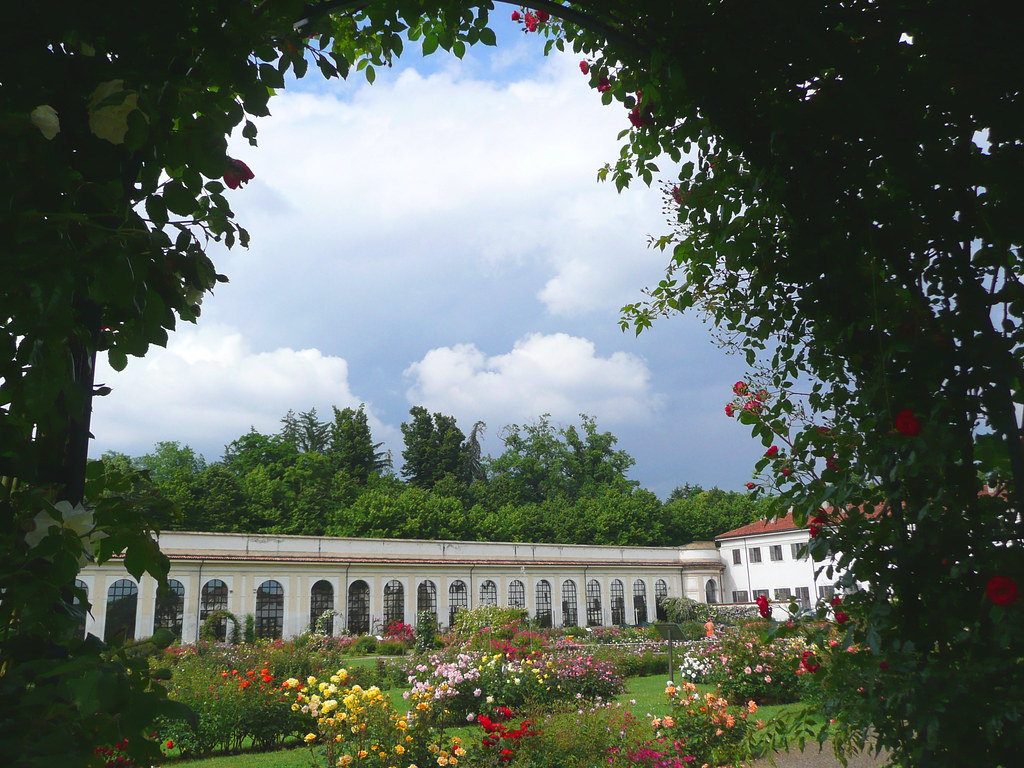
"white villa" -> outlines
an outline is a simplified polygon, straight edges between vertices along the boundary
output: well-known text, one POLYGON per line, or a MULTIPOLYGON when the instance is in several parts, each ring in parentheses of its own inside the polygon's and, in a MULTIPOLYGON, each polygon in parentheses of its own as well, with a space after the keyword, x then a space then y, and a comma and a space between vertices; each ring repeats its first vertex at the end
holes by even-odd
POLYGON ((791 513, 774 521, 760 521, 717 535, 715 541, 725 568, 723 602, 740 603, 754 602, 761 595, 767 596, 773 603, 773 616, 778 619, 785 618, 787 606, 793 598, 801 608, 809 608, 819 599, 830 599, 833 595, 833 585, 823 574, 816 576, 816 571, 823 565, 814 561, 802 551, 809 540, 809 529, 797 527, 791 513))

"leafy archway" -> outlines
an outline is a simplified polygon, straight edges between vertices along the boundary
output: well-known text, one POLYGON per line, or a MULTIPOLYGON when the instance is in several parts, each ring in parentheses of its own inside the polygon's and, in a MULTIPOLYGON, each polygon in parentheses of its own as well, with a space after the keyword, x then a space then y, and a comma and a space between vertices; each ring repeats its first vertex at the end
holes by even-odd
MULTIPOLYGON (((566 6, 539 0, 522 22, 553 45, 578 51, 600 97, 630 110, 622 155, 601 173, 622 188, 636 178, 651 184, 664 157, 682 166, 667 198, 675 229, 658 243, 673 253, 666 277, 644 301, 626 308, 623 325, 641 331, 658 317, 696 306, 718 323, 762 374, 738 385, 730 408, 770 448, 758 466, 760 486, 780 492, 800 524, 811 523, 813 557, 839 551, 849 581, 871 584, 830 614, 846 640, 871 647, 845 673, 870 682, 870 701, 840 697, 848 736, 873 730, 898 758, 920 764, 1010 764, 1020 749, 1016 704, 1024 699, 1019 547, 1024 543, 1016 496, 1024 475, 1019 406, 1023 401, 1020 190, 1023 53, 1015 38, 1024 11, 933 2, 673 3, 614 0, 566 6), (993 692, 984 703, 967 693, 978 686, 993 692), (800 380, 811 381, 807 396, 791 394, 800 380)), ((154 755, 141 736, 154 713, 168 707, 121 655, 77 639, 60 594, 86 558, 124 552, 129 572, 167 576, 144 513, 118 499, 126 481, 86 462, 91 404, 95 355, 104 352, 116 369, 200 313, 202 296, 222 278, 204 251, 210 240, 245 244, 248 235, 233 219, 228 195, 252 175, 244 163, 227 156, 227 135, 237 129, 252 142, 271 95, 314 63, 327 78, 361 72, 369 81, 410 43, 463 55, 469 45, 493 42, 487 2, 303 3, 290 0, 155 5, 110 0, 101 4, 22 4, 7 13, 0 77, 5 270, 0 289, 0 466, 5 559, 2 574, 4 725, 24 764, 84 763, 94 736, 109 743, 130 735, 139 761, 154 755), (54 700, 68 701, 61 729, 49 726, 54 700), (91 685, 97 675, 119 682, 103 689, 91 685), (62 676, 43 675, 60 660, 62 676)))

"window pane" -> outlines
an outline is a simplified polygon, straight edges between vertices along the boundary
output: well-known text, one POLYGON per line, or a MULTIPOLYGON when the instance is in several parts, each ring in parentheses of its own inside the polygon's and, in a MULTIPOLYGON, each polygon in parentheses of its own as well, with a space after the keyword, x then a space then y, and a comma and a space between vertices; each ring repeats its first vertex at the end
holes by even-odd
POLYGON ((283 631, 284 603, 284 593, 282 585, 274 580, 267 580, 261 584, 257 590, 255 612, 255 627, 256 637, 262 639, 278 639, 282 637, 283 631))
POLYGON ((365 634, 370 630, 369 613, 369 585, 364 581, 358 580, 350 584, 348 602, 348 630, 354 634, 365 634))
POLYGON ((169 588, 166 593, 158 593, 155 602, 154 631, 161 629, 166 629, 180 639, 182 635, 185 591, 183 584, 179 581, 171 579, 167 582, 169 588))
POLYGON ((497 586, 492 580, 485 580, 480 587, 480 606, 497 606, 497 586))
POLYGON ((570 580, 566 580, 562 585, 562 607, 563 627, 578 626, 577 588, 574 581, 570 580))
POLYGON ((508 600, 509 607, 526 608, 525 591, 525 587, 522 581, 518 580, 513 580, 509 583, 508 600))
POLYGON ((108 589, 106 616, 104 635, 104 642, 110 642, 116 638, 123 641, 132 640, 135 636, 135 624, 138 595, 138 589, 135 583, 128 579, 119 579, 108 589))
MULTIPOLYGON (((334 604, 333 586, 327 580, 319 580, 312 586, 310 596, 310 620, 309 627, 311 631, 315 631, 318 620, 329 611, 333 612, 334 604)), ((328 636, 333 635, 333 614, 326 617, 322 623, 323 632, 328 636)))
POLYGON ((386 627, 393 623, 398 622, 404 623, 404 586, 397 580, 393 579, 386 584, 384 590, 384 626, 386 627))
POLYGON ((612 619, 612 625, 625 625, 624 591, 624 587, 621 580, 616 579, 611 582, 610 591, 612 619))

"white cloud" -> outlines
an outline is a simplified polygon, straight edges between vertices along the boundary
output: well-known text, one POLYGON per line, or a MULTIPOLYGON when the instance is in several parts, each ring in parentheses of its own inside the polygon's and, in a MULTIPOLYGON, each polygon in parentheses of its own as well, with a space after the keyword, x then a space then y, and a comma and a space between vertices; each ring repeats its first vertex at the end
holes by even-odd
MULTIPOLYGON (((290 408, 301 412, 316 406, 321 419, 330 419, 331 406, 357 407, 361 401, 350 389, 348 363, 341 357, 325 355, 316 349, 281 348, 263 352, 254 351, 242 333, 230 327, 210 325, 195 328, 188 326, 173 334, 167 349, 153 348, 144 359, 130 358, 129 367, 117 374, 103 361, 98 365, 97 380, 114 388, 112 394, 94 401, 93 431, 98 437, 93 454, 112 449, 135 455, 149 451, 157 440, 175 440, 192 446, 212 459, 219 457, 225 443, 254 428, 266 434, 278 432, 281 418, 290 408)), ((371 424, 379 429, 380 424, 371 418, 371 424)))
POLYGON ((558 333, 550 335, 531 334, 518 341, 510 352, 489 357, 469 343, 432 349, 418 362, 412 364, 405 373, 414 381, 407 394, 410 403, 425 405, 428 410, 451 413, 462 419, 482 419, 496 425, 529 420, 547 412, 557 419, 575 421, 580 413, 594 414, 602 424, 647 421, 660 406, 663 398, 651 392, 650 374, 643 360, 629 353, 617 352, 607 357, 597 356, 594 344, 586 339, 558 333))
MULTIPOLYGON (((665 258, 646 249, 646 236, 663 228, 658 192, 641 186, 617 195, 613 185, 596 183, 597 168, 618 156, 617 132, 629 124, 622 106, 603 107, 577 68, 577 57, 556 55, 543 61, 533 74, 510 83, 477 78, 455 68, 424 76, 409 67, 396 74, 381 73, 373 86, 349 84, 332 93, 285 93, 272 100, 273 117, 259 121, 259 148, 237 143, 231 151, 252 166, 257 178, 230 200, 242 223, 253 231, 252 253, 226 257, 228 275, 258 279, 265 287, 304 284, 317 296, 355 286, 355 304, 368 296, 420 291, 426 281, 465 284, 470 291, 496 275, 529 270, 534 297, 554 316, 578 316, 592 312, 613 312, 662 275, 665 258)), ((309 313, 314 302, 294 305, 296 313, 309 313)))

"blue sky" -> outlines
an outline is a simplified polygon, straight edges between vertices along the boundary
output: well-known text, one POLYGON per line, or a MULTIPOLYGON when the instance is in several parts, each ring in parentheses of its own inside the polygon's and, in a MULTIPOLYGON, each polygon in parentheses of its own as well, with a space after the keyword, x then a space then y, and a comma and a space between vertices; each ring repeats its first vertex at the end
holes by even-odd
MULTIPOLYGON (((487 422, 486 452, 501 453, 500 428, 550 413, 555 424, 577 423, 580 411, 593 415, 638 460, 631 477, 663 497, 684 482, 742 490, 763 447, 722 411, 745 366, 713 344, 710 332, 695 316, 664 320, 637 338, 618 329, 619 308, 661 277, 668 257, 647 247, 648 236, 666 232, 660 192, 640 185, 621 194, 595 180, 598 167, 618 157, 617 133, 629 125, 622 106, 603 107, 573 55, 542 56, 543 39, 499 23, 499 47, 471 49, 462 63, 442 51, 426 59, 411 49, 370 87, 360 77, 324 82, 315 71, 271 101, 271 117, 259 121, 259 147, 233 139, 231 153, 248 164, 257 178, 229 195, 238 219, 253 235, 249 250, 211 250, 214 262, 232 281, 205 299, 199 325, 183 324, 168 345, 116 374, 103 365, 97 378, 115 389, 95 406, 93 456, 110 449, 141 455, 159 440, 178 440, 212 459, 251 426, 274 433, 284 412, 367 404, 374 432, 401 461, 401 425, 413 404, 455 415, 466 433, 477 419, 487 422)), ((675 171, 666 160, 662 175, 670 179, 675 171)))

